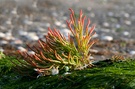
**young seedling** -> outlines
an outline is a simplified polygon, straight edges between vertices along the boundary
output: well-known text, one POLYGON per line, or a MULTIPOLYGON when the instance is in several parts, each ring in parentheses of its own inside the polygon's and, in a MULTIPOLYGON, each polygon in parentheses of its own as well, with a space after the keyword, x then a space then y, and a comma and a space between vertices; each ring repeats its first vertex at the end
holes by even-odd
POLYGON ((91 40, 92 36, 95 34, 94 29, 95 29, 95 25, 94 25, 91 27, 89 27, 90 23, 90 19, 88 19, 86 24, 85 26, 85 22, 86 16, 83 16, 82 10, 80 10, 79 18, 76 18, 76 17, 73 10, 71 9, 69 9, 71 13, 70 16, 70 20, 68 21, 67 19, 67 25, 72 34, 72 35, 68 34, 68 39, 62 34, 58 31, 60 30, 48 28, 48 33, 45 37, 44 35, 46 41, 44 41, 40 39, 38 42, 38 46, 36 45, 32 47, 28 46, 31 50, 35 52, 35 54, 29 54, 26 52, 19 52, 22 58, 17 60, 21 63, 19 65, 13 62, 16 66, 16 70, 21 73, 25 75, 31 75, 32 72, 33 74, 33 70, 37 72, 39 76, 43 76, 53 74, 51 75, 55 75, 59 73, 60 71, 65 70, 66 72, 70 70, 79 70, 87 68, 92 66, 93 65, 91 60, 90 59, 91 54, 90 54, 89 50, 96 41, 97 40, 91 40))

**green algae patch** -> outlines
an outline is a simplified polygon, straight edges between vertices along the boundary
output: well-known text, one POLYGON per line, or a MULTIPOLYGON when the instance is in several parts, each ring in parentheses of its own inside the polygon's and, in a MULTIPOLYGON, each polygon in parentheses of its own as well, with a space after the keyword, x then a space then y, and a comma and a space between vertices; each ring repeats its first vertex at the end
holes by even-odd
MULTIPOLYGON (((0 89, 71 89, 69 88, 76 89, 131 89, 135 88, 135 61, 133 60, 124 61, 120 62, 108 62, 104 61, 96 63, 95 66, 95 67, 89 69, 74 71, 70 71, 71 74, 64 75, 66 74, 62 73, 58 74, 60 75, 50 76, 42 76, 38 78, 33 78, 26 76, 22 76, 16 73, 12 70, 13 65, 9 61, 5 61, 6 58, 2 59, 0 59, 0 68, 1 72, 0 83, 0 89), (3 68, 4 67, 6 68, 3 68)), ((12 60, 14 60, 13 58, 12 60)))

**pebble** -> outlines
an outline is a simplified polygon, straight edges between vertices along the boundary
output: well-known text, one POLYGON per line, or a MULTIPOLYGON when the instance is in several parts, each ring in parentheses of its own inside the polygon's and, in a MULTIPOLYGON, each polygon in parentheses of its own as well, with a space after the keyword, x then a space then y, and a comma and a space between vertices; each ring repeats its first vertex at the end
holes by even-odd
POLYGON ((132 24, 131 21, 127 20, 125 20, 125 24, 127 25, 131 25, 132 24))
POLYGON ((63 24, 59 21, 55 21, 55 25, 57 26, 61 26, 63 24))
POLYGON ((61 27, 66 28, 68 26, 66 24, 62 24, 61 27))
POLYGON ((134 22, 135 18, 135 15, 131 16, 131 18, 134 22))
POLYGON ((19 30, 18 33, 20 36, 25 36, 29 33, 27 31, 19 30))
POLYGON ((13 11, 12 9, 11 14, 16 15, 17 15, 17 8, 13 8, 13 11))
POLYGON ((52 12, 52 14, 55 18, 56 17, 59 15, 55 12, 52 12))
POLYGON ((36 53, 33 51, 28 51, 29 56, 30 55, 34 55, 36 53))
POLYGON ((105 33, 108 33, 112 30, 108 29, 101 29, 101 31, 105 33))
POLYGON ((69 72, 65 72, 64 75, 68 75, 72 73, 69 72))
POLYGON ((89 60, 94 60, 94 57, 92 56, 90 56, 89 60))
POLYGON ((0 48, 0 52, 4 52, 4 49, 2 48, 0 48))
POLYGON ((23 41, 19 39, 14 39, 16 40, 12 40, 10 44, 13 45, 22 45, 23 43, 23 41))
POLYGON ((27 25, 32 25, 33 23, 34 22, 26 19, 22 22, 27 25))
POLYGON ((95 17, 95 13, 91 13, 90 15, 93 19, 95 17))
POLYGON ((135 55, 135 51, 133 50, 128 53, 131 55, 135 55))
POLYGON ((108 16, 112 17, 113 15, 114 17, 114 13, 112 12, 108 12, 108 16))
POLYGON ((0 38, 4 38, 5 36, 6 35, 2 32, 0 32, 0 38))
POLYGON ((24 36, 26 37, 28 41, 37 41, 39 38, 36 34, 35 32, 30 32, 26 35, 24 36))
POLYGON ((12 36, 12 29, 7 29, 9 30, 5 32, 5 35, 8 36, 12 36))
POLYGON ((87 10, 90 11, 93 9, 89 6, 88 8, 87 6, 87 10))
POLYGON ((105 27, 109 27, 111 25, 107 22, 104 22, 103 25, 105 27))
POLYGON ((12 36, 7 36, 3 39, 10 40, 14 40, 16 38, 12 36))
POLYGON ((1 40, 0 43, 0 45, 4 45, 8 44, 8 41, 4 40, 1 40))
POLYGON ((119 28, 122 26, 120 24, 115 24, 117 25, 114 27, 119 28))
POLYGON ((6 30, 8 29, 4 26, 0 26, 0 29, 2 30, 6 30))
POLYGON ((12 30, 8 30, 5 34, 5 35, 4 39, 9 40, 14 40, 16 38, 12 36, 12 30))
POLYGON ((131 34, 127 31, 124 31, 123 34, 125 36, 127 36, 131 34))
POLYGON ((50 23, 46 23, 44 24, 46 27, 50 27, 51 26, 50 23))
POLYGON ((38 26, 37 28, 36 26, 36 31, 43 32, 45 32, 47 30, 43 28, 38 26))
POLYGON ((124 16, 124 17, 129 18, 130 17, 129 13, 125 13, 124 16))
POLYGON ((57 66, 56 69, 54 66, 52 69, 52 75, 56 75, 59 74, 59 70, 57 66))
POLYGON ((61 29, 60 32, 62 34, 66 37, 67 40, 68 38, 68 34, 71 35, 72 34, 70 30, 68 29, 61 29))
POLYGON ((93 49, 88 50, 93 53, 98 53, 100 51, 93 49))
POLYGON ((111 36, 103 36, 102 35, 101 40, 108 41, 112 41, 113 39, 113 37, 111 36))
POLYGON ((7 22, 6 20, 5 23, 7 25, 12 25, 11 18, 8 18, 7 22))
POLYGON ((25 15, 24 20, 23 18, 23 23, 26 25, 32 25, 33 23, 33 21, 31 21, 29 16, 25 15))
POLYGON ((37 1, 34 1, 32 5, 32 6, 35 10, 37 7, 37 1))
POLYGON ((24 48, 25 47, 20 46, 16 48, 18 49, 18 50, 22 52, 28 51, 24 48))
POLYGON ((66 20, 69 19, 65 16, 62 17, 63 20, 66 20))
POLYGON ((96 38, 100 36, 96 33, 96 34, 93 35, 92 38, 96 38))

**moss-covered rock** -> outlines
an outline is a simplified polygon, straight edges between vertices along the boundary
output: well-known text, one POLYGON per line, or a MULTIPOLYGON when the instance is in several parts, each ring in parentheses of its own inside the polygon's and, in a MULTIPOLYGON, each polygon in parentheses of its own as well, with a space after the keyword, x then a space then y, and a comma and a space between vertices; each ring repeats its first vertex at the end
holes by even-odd
POLYGON ((12 71, 8 71, 4 73, 2 71, 6 71, 9 68, 13 69, 12 68, 13 64, 12 66, 9 61, 3 62, 6 60, 0 60, 1 61, 0 64, 1 75, 0 80, 0 89, 68 89, 72 88, 73 89, 134 89, 135 87, 135 62, 134 60, 130 60, 121 62, 105 62, 107 61, 97 63, 94 65, 96 66, 90 69, 87 69, 79 71, 71 71, 71 74, 67 75, 62 74, 53 76, 47 76, 36 78, 31 78, 26 76, 22 76, 17 74, 12 71), (8 67, 3 70, 3 66, 8 67))

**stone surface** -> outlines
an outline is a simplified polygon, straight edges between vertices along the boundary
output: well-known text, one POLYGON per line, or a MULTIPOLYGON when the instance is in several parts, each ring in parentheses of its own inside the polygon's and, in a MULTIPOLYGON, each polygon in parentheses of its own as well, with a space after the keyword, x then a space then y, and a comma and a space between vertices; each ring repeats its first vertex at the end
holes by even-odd
MULTIPOLYGON (((126 53, 123 55, 129 55, 134 54, 128 50, 134 50, 135 50, 134 40, 135 38, 134 26, 135 20, 135 12, 134 14, 135 8, 135 0, 102 0, 104 1, 96 0, 85 0, 87 1, 81 0, 68 0, 70 1, 62 0, 56 0, 55 2, 52 0, 0 0, 0 48, 4 49, 4 50, 14 47, 17 51, 18 49, 22 50, 25 49, 26 45, 24 44, 29 43, 34 44, 37 40, 41 38, 42 39, 44 35, 46 35, 48 31, 48 27, 55 28, 59 30, 63 34, 67 37, 70 32, 67 28, 66 21, 67 20, 69 20, 69 13, 71 13, 67 10, 72 7, 74 11, 75 9, 76 16, 79 16, 77 15, 80 9, 82 9, 84 13, 84 15, 90 18, 91 20, 91 25, 96 24, 96 30, 97 35, 95 35, 92 37, 100 40, 96 43, 101 45, 94 46, 95 49, 101 51, 105 49, 109 53, 117 54, 120 53, 126 53), (127 47, 120 47, 123 43, 128 46, 127 47), (132 40, 134 41, 129 41, 132 40)), ((104 58, 106 58, 105 54, 99 53, 99 52, 95 55, 102 55, 99 57, 97 57, 97 59, 104 58)))
POLYGON ((102 35, 101 40, 108 41, 112 41, 113 39, 113 37, 111 36, 103 36, 102 35))

